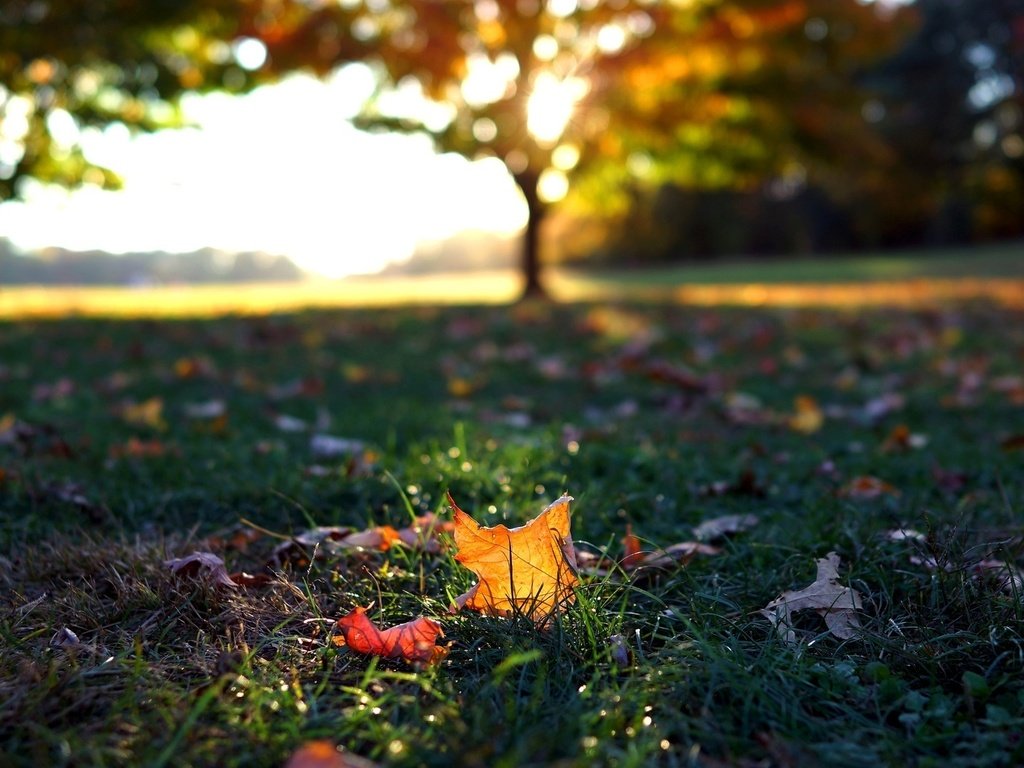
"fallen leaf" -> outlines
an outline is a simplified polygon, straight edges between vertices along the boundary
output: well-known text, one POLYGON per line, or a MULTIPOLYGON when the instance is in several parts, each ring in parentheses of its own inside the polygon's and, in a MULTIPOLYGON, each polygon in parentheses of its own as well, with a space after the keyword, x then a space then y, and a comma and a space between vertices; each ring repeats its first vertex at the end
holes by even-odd
POLYGON ((854 637, 861 627, 856 611, 862 609, 861 598, 857 590, 838 584, 838 567, 841 559, 834 551, 817 561, 817 576, 814 582, 803 590, 785 592, 760 611, 771 623, 785 641, 792 644, 798 642, 792 623, 792 614, 802 610, 814 610, 823 617, 829 630, 838 638, 847 639, 854 637))
POLYGON ((633 655, 623 634, 612 634, 607 640, 612 661, 619 667, 625 668, 633 665, 633 655))
POLYGON ((345 752, 340 752, 333 743, 325 740, 319 740, 310 742, 300 747, 292 754, 283 768, 378 768, 379 764, 364 758, 345 752))
POLYGON ((126 402, 118 410, 120 417, 130 425, 148 427, 163 431, 168 427, 163 417, 164 400, 159 397, 153 397, 141 402, 126 402))
POLYGON ((310 449, 315 458, 331 458, 341 456, 351 456, 363 453, 366 448, 365 442, 361 440, 322 434, 314 434, 310 442, 310 449))
POLYGON ((304 420, 284 414, 278 414, 273 417, 274 426, 280 431, 292 433, 308 431, 310 425, 304 420))
POLYGON ((186 418, 196 420, 214 420, 226 415, 227 410, 227 406, 224 400, 220 399, 214 399, 207 401, 184 404, 184 413, 186 418))
POLYGON ((111 513, 105 505, 92 501, 86 494, 85 489, 80 485, 69 482, 62 483, 48 483, 42 487, 41 492, 37 494, 37 498, 52 498, 71 505, 75 507, 95 522, 103 521, 111 513))
POLYGON ((925 534, 914 529, 909 528, 889 529, 885 534, 885 538, 890 541, 923 541, 927 538, 925 534))
POLYGON ((387 551, 394 542, 402 541, 399 532, 391 526, 378 526, 350 534, 336 543, 332 548, 357 548, 387 551))
POLYGON ((919 449, 925 447, 928 442, 927 436, 916 433, 912 433, 906 424, 897 424, 890 432, 883 443, 881 449, 883 452, 906 451, 912 449, 919 449))
POLYGON ((637 562, 643 558, 642 546, 640 540, 632 531, 631 525, 627 523, 626 530, 626 534, 623 538, 622 542, 624 555, 619 564, 626 569, 633 567, 633 563, 637 562))
POLYGON ((434 664, 447 654, 448 647, 436 645, 436 639, 444 634, 439 624, 433 619, 423 617, 383 630, 379 629, 367 616, 364 608, 358 606, 348 615, 338 620, 336 625, 340 635, 335 638, 336 644, 346 646, 356 652, 394 659, 401 659, 416 664, 434 664))
POLYGON ((472 589, 457 599, 456 605, 491 615, 506 616, 521 613, 540 626, 548 626, 553 616, 575 599, 574 588, 578 582, 575 553, 571 539, 569 507, 572 498, 564 495, 546 507, 538 516, 521 527, 510 529, 503 525, 483 527, 457 506, 449 493, 448 499, 455 516, 454 538, 457 549, 456 560, 476 573, 480 580, 472 589))
POLYGON ((269 574, 263 573, 252 574, 244 571, 239 571, 228 575, 232 582, 238 586, 245 587, 259 588, 266 586, 274 580, 274 577, 269 574))
POLYGON ((1011 451, 1024 449, 1024 434, 1015 434, 1003 439, 1000 443, 1000 448, 1004 451, 1011 451))
MULTIPOLYGON (((111 459, 132 458, 156 458, 164 456, 169 450, 166 444, 159 440, 141 440, 136 437, 131 437, 126 443, 109 446, 108 455, 111 459)), ((171 448, 171 452, 178 453, 176 449, 171 448)))
POLYGON ((439 553, 442 549, 442 543, 439 537, 441 533, 450 534, 454 532, 454 522, 442 520, 432 513, 428 513, 416 518, 412 525, 398 530, 398 535, 402 543, 410 548, 417 549, 430 553, 439 553))
POLYGON ((698 539, 704 541, 711 541, 722 538, 727 535, 744 531, 754 526, 759 522, 759 518, 753 514, 736 514, 717 517, 703 522, 693 529, 694 536, 698 539))
POLYGON ((270 558, 270 565, 275 566, 283 566, 287 561, 299 566, 308 564, 310 555, 327 542, 340 540, 352 533, 352 529, 348 527, 321 526, 316 528, 304 531, 283 542, 274 549, 270 558))
POLYGON ((196 358, 181 358, 174 362, 174 372, 177 377, 183 379, 189 379, 204 376, 211 376, 215 373, 215 369, 212 363, 208 358, 202 357, 196 358))
POLYGON ((34 386, 32 392, 32 399, 37 402, 44 401, 64 400, 73 394, 76 388, 75 383, 67 377, 63 377, 52 383, 41 383, 34 386))
POLYGON ((318 396, 324 392, 324 382, 317 377, 308 377, 304 379, 296 379, 282 384, 269 387, 267 391, 268 396, 274 400, 281 400, 293 398, 299 396, 318 396))
POLYGON ((224 561, 215 554, 207 552, 194 552, 182 558, 176 558, 164 561, 164 565, 170 568, 171 572, 176 575, 189 578, 196 578, 200 576, 211 583, 234 588, 238 586, 231 578, 226 569, 224 561))
POLYGON ((81 645, 81 641, 74 631, 66 627, 63 627, 51 637, 50 644, 51 647, 68 648, 76 647, 81 645))
POLYGON ((642 559, 634 560, 626 570, 635 571, 641 569, 668 569, 685 566, 697 555, 713 556, 721 553, 721 548, 698 542, 679 542, 665 548, 646 553, 642 559))
POLYGON ((885 495, 897 497, 901 495, 900 491, 890 484, 874 476, 856 476, 837 491, 838 496, 861 500, 873 500, 885 495))
POLYGON ((973 568, 974 573, 979 576, 990 572, 995 578, 998 589, 1017 597, 1024 595, 1024 574, 1015 566, 1002 560, 986 559, 975 564, 973 568))
POLYGON ((795 413, 788 418, 788 425, 792 430, 805 434, 812 434, 820 430, 824 422, 824 415, 816 400, 810 396, 802 395, 797 397, 794 402, 795 413))

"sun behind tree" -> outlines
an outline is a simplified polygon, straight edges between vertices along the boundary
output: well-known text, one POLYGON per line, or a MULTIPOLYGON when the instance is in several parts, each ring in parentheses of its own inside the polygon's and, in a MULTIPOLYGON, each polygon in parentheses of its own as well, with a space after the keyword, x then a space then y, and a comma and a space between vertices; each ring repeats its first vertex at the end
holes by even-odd
POLYGON ((550 207, 575 189, 606 207, 621 201, 623 187, 674 181, 705 187, 748 185, 785 172, 807 173, 810 165, 869 152, 858 99, 848 85, 857 65, 886 51, 898 37, 892 14, 852 0, 694 0, 671 2, 620 0, 481 0, 453 2, 430 0, 347 0, 330 6, 290 0, 266 0, 253 14, 245 33, 263 41, 270 52, 264 71, 281 73, 305 66, 324 74, 343 62, 366 61, 380 77, 381 89, 358 120, 363 127, 426 132, 440 148, 474 159, 491 156, 502 160, 524 196, 529 212, 522 253, 523 290, 526 296, 543 294, 539 231, 550 207), (399 111, 386 95, 393 87, 442 109, 399 111), (838 75, 848 78, 844 88, 835 88, 838 75))

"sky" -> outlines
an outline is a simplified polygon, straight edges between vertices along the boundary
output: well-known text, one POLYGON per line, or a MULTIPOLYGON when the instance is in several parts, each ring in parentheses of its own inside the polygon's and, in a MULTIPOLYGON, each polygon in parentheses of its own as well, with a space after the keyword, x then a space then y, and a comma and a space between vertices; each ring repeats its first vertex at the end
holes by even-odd
POLYGON ((187 252, 207 247, 230 252, 255 251, 286 255, 302 268, 329 278, 376 271, 391 261, 407 258, 418 243, 442 239, 468 228, 514 235, 526 221, 526 207, 502 163, 495 159, 471 162, 455 155, 437 155, 426 137, 360 133, 350 123, 373 85, 367 69, 355 64, 322 81, 301 74, 238 98, 219 94, 186 97, 182 105, 193 128, 133 136, 117 125, 81 135, 89 159, 113 169, 123 178, 124 189, 113 193, 93 188, 69 191, 33 183, 26 189, 26 202, 0 203, 0 233, 24 251, 53 246, 76 250, 187 252))

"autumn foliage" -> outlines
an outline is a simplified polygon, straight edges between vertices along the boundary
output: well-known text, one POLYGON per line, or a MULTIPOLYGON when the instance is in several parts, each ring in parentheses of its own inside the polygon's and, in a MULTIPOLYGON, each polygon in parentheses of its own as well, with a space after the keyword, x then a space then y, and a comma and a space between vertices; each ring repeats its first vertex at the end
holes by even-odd
POLYGON ((503 525, 485 528, 457 506, 449 496, 455 519, 454 539, 458 550, 456 560, 477 574, 479 582, 456 600, 457 606, 499 616, 524 615, 540 625, 548 625, 554 615, 576 599, 573 590, 578 582, 575 552, 571 539, 569 505, 573 497, 563 496, 550 504, 536 517, 521 527, 510 529, 503 525))

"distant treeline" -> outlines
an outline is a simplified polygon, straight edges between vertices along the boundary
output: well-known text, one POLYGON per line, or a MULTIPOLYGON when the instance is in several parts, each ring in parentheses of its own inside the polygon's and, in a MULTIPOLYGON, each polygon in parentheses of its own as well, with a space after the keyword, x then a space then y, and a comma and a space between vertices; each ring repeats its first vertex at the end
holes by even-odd
POLYGON ((49 249, 42 253, 25 256, 17 253, 6 243, 0 240, 0 284, 95 285, 118 285, 187 284, 249 282, 282 282, 302 280, 306 275, 287 257, 256 253, 230 254, 208 249, 182 254, 172 254, 160 252, 113 255, 100 251, 73 252, 61 249, 49 249))
POLYGON ((606 262, 684 260, 730 254, 756 255, 869 251, 884 248, 961 245, 1024 238, 1024 0, 916 0, 912 7, 917 24, 898 50, 865 68, 850 71, 848 80, 839 85, 846 97, 860 103, 862 119, 871 127, 870 155, 860 162, 842 162, 842 152, 830 168, 807 161, 791 174, 734 189, 683 188, 667 185, 658 190, 634 189, 628 212, 613 219, 563 224, 559 244, 563 257, 593 256, 606 262))

